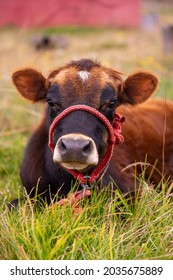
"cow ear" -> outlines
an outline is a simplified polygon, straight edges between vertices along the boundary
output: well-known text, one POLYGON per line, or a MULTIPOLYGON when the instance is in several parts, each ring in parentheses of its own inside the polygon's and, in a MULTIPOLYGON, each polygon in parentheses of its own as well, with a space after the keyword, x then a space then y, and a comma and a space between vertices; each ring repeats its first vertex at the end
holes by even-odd
POLYGON ((27 68, 28 69, 24 69, 14 72, 12 76, 13 81, 16 87, 21 94, 23 96, 27 99, 32 100, 30 101, 36 102, 45 99, 46 95, 46 88, 45 83, 46 85, 46 80, 43 75, 39 72, 33 69, 27 68))
POLYGON ((133 105, 144 102, 144 101, 148 99, 156 89, 158 84, 158 80, 156 76, 148 72, 138 72, 136 73, 131 75, 124 81, 122 93, 120 99, 121 99, 121 103, 125 104, 126 103, 133 105))

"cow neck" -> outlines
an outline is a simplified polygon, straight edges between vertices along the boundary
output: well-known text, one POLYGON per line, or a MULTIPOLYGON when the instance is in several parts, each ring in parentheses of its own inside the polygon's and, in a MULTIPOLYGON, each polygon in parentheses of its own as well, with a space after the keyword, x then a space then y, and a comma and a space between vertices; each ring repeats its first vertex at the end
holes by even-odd
POLYGON ((81 184, 84 188, 91 188, 96 180, 99 176, 101 174, 107 169, 108 165, 113 154, 114 149, 115 145, 117 145, 121 144, 124 140, 124 139, 121 133, 121 126, 120 124, 124 122, 125 118, 122 116, 116 113, 114 116, 113 122, 112 126, 111 124, 107 118, 101 113, 97 110, 89 106, 85 105, 75 105, 69 107, 63 111, 55 118, 50 127, 49 132, 49 142, 48 144, 52 151, 54 151, 53 137, 55 129, 61 120, 71 113, 75 111, 85 111, 92 114, 98 118, 105 126, 108 132, 108 145, 107 150, 103 158, 102 159, 93 171, 91 175, 87 176, 76 170, 73 170, 62 167, 75 177, 81 184))

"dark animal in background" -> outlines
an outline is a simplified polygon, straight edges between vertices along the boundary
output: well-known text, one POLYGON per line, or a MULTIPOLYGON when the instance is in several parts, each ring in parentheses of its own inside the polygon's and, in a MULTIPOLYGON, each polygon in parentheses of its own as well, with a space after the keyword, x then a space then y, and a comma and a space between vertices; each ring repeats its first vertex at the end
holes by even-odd
POLYGON ((85 111, 74 111, 60 121, 55 130, 53 139, 55 147, 54 154, 48 146, 49 129, 54 119, 69 106, 81 104, 94 108, 100 112, 112 123, 115 111, 126 117, 126 121, 122 125, 122 133, 125 141, 120 145, 116 146, 109 165, 102 179, 101 187, 107 186, 112 179, 114 189, 118 187, 122 192, 132 195, 138 187, 134 180, 134 170, 139 177, 141 170, 141 164, 133 167, 132 163, 145 162, 146 157, 149 165, 145 173, 153 184, 158 184, 164 172, 166 178, 172 178, 173 170, 173 103, 165 100, 147 100, 157 88, 158 80, 155 75, 148 72, 138 72, 131 75, 124 80, 119 72, 87 59, 82 59, 70 63, 51 72, 47 79, 37 70, 28 68, 17 71, 13 75, 13 81, 18 90, 24 97, 33 102, 44 102, 46 107, 44 117, 41 123, 33 134, 27 146, 21 169, 21 176, 24 187, 31 198, 35 195, 37 185, 37 194, 41 195, 49 203, 54 195, 67 196, 75 179, 67 170, 77 170, 84 174, 89 176, 93 170, 99 163, 107 150, 108 133, 102 122, 95 116, 85 111), (153 165, 156 167, 151 174, 153 165))
POLYGON ((37 51, 41 51, 52 49, 63 49, 67 48, 68 44, 68 41, 66 37, 58 35, 47 35, 35 34, 31 39, 31 44, 37 51))

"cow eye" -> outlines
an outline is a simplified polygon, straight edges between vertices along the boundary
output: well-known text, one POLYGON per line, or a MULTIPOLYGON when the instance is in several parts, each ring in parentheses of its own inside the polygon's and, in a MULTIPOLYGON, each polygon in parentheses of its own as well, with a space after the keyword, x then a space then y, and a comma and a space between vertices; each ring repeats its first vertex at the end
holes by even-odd
POLYGON ((111 101, 108 105, 108 107, 109 109, 113 109, 116 103, 116 101, 111 101))
POLYGON ((61 106, 55 102, 54 102, 50 99, 48 99, 47 102, 49 106, 49 108, 50 110, 59 111, 61 110, 61 106))
POLYGON ((50 108, 51 106, 51 108, 55 106, 53 101, 51 100, 47 100, 47 102, 49 106, 50 108))

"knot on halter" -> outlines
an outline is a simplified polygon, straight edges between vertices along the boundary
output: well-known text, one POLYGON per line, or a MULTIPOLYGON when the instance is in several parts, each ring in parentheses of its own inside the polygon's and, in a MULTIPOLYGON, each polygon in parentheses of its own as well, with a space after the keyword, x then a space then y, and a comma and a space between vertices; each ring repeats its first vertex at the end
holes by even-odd
POLYGON ((113 125, 111 125, 111 124, 107 118, 101 113, 97 110, 89 106, 83 105, 75 105, 69 107, 62 112, 55 118, 50 127, 49 132, 49 147, 54 151, 53 137, 54 131, 60 121, 68 115, 74 111, 85 111, 92 114, 98 118, 105 126, 108 132, 108 145, 107 150, 104 156, 100 162, 96 167, 90 176, 86 176, 76 170, 67 169, 63 167, 66 170, 71 174, 78 180, 79 180, 82 185, 91 184, 95 181, 103 170, 107 167, 110 160, 112 156, 115 144, 116 145, 121 144, 124 140, 124 139, 121 133, 121 126, 120 124, 124 122, 125 118, 118 114, 115 114, 114 117, 113 121, 113 125))
POLYGON ((121 133, 121 126, 120 124, 124 122, 125 122, 125 117, 120 115, 121 114, 115 114, 113 121, 113 125, 114 133, 116 140, 115 138, 115 143, 116 145, 121 144, 124 140, 124 138, 121 133))

